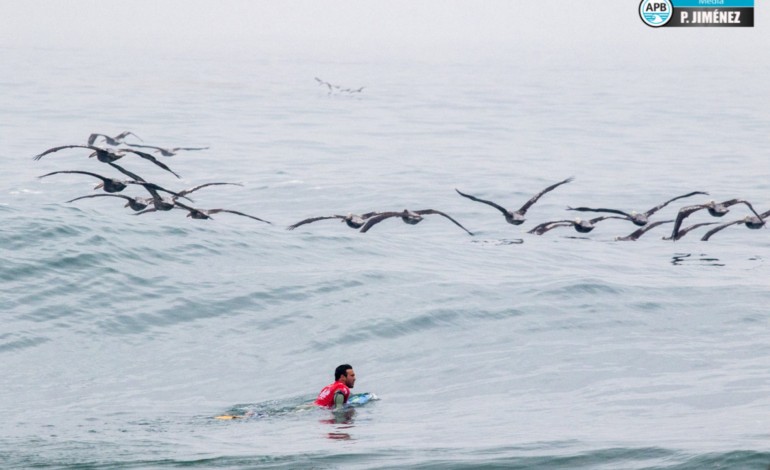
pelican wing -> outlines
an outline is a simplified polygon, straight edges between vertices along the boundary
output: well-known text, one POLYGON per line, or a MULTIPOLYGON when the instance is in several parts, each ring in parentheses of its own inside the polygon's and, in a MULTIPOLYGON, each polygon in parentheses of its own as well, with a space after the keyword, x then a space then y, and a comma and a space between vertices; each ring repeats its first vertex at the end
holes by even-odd
POLYGON ((763 218, 755 211, 755 210, 751 204, 747 201, 740 199, 734 199, 726 201, 725 201, 721 203, 724 207, 729 207, 736 204, 745 204, 752 212, 756 216, 761 219, 763 218))
POLYGON ((541 235, 552 229, 559 227, 573 226, 576 222, 569 220, 560 220, 556 221, 551 221, 542 223, 536 226, 528 232, 532 234, 541 235))
POLYGON ((67 203, 71 203, 78 200, 97 197, 113 197, 122 198, 130 201, 134 199, 132 198, 124 195, 108 194, 94 194, 92 195, 88 195, 82 196, 66 201, 67 203))
POLYGON ((740 224, 745 222, 745 219, 741 219, 722 224, 712 229, 705 233, 701 239, 701 241, 708 241, 710 238, 712 236, 718 232, 730 226, 740 224))
POLYGON ((124 183, 131 184, 135 184, 140 185, 147 189, 153 197, 153 199, 162 199, 159 194, 160 191, 165 192, 172 195, 177 197, 181 197, 178 193, 168 190, 158 185, 153 183, 149 183, 145 181, 127 181, 124 183))
POLYGON ((145 181, 142 177, 127 170, 121 166, 116 164, 113 162, 107 162, 108 164, 127 176, 128 176, 134 180, 139 181, 145 181))
POLYGON ((238 183, 216 182, 207 183, 196 186, 192 188, 186 189, 178 192, 181 196, 185 196, 189 194, 205 187, 216 185, 234 185, 243 186, 242 184, 238 183))
POLYGON ((371 227, 388 218, 393 217, 400 217, 404 212, 383 212, 369 218, 362 228, 361 227, 360 232, 364 233, 368 231, 371 227))
POLYGON ((672 218, 671 220, 657 221, 646 225, 642 227, 628 235, 624 237, 619 237, 618 240, 625 240, 634 241, 643 235, 648 231, 660 225, 667 223, 673 223, 674 221, 672 218))
POLYGON ((113 139, 117 141, 121 141, 125 139, 127 136, 131 135, 137 138, 141 141, 143 141, 143 139, 134 133, 130 131, 124 131, 114 137, 113 139))
POLYGON ((169 149, 156 146, 148 145, 134 144, 126 143, 124 144, 132 147, 143 148, 150 148, 164 156, 168 157, 176 155, 176 150, 179 150, 179 148, 173 149, 169 149))
POLYGON ((100 179, 105 182, 113 180, 111 179, 91 172, 75 170, 59 170, 61 171, 56 171, 43 175, 39 176, 39 178, 42 178, 56 174, 83 174, 92 176, 100 179))
POLYGON ((686 194, 675 197, 663 203, 648 210, 645 214, 648 218, 649 217, 672 202, 681 199, 690 197, 694 195, 709 195, 709 192, 695 191, 686 194))
POLYGON ((125 131, 113 137, 104 134, 94 133, 91 134, 88 139, 88 144, 90 145, 94 144, 96 140, 101 136, 107 144, 113 146, 120 145, 125 137, 132 135, 140 140, 142 140, 139 136, 129 131, 125 131))
POLYGON ((168 150, 161 147, 151 145, 143 144, 125 143, 125 145, 138 148, 149 148, 155 150, 168 150))
POLYGON ((490 206, 494 207, 500 211, 505 215, 509 212, 503 207, 491 201, 481 199, 468 194, 463 193, 456 189, 455 189, 457 193, 464 197, 465 197, 474 201, 479 202, 490 205, 490 206))
POLYGON ((95 133, 91 133, 87 141, 88 145, 93 145, 99 136, 100 137, 104 137, 106 141, 112 140, 112 138, 103 134, 95 133))
POLYGON ((610 213, 622 215, 626 218, 631 219, 632 217, 630 214, 620 210, 604 208, 596 208, 580 207, 574 208, 568 205, 567 210, 585 212, 595 212, 610 213))
POLYGON ((332 216, 323 216, 308 218, 287 227, 287 230, 293 230, 302 225, 322 220, 333 219, 335 218, 344 219, 344 216, 338 215, 334 215, 332 216))
POLYGON ((614 219, 629 220, 625 217, 611 216, 601 216, 593 219, 588 220, 592 224, 594 224, 601 221, 609 219, 614 219))
POLYGON ((440 215, 450 220, 456 225, 465 231, 470 235, 473 236, 473 233, 468 230, 462 225, 457 221, 445 213, 437 210, 429 209, 423 210, 418 210, 414 212, 421 215, 434 214, 440 215))
POLYGON ((140 215, 151 212, 155 212, 158 210, 154 207, 149 207, 149 208, 139 211, 138 211, 131 215, 140 215))
POLYGON ((566 179, 547 187, 535 195, 529 200, 520 208, 518 212, 523 215, 524 215, 529 208, 535 203, 537 202, 540 197, 556 188, 561 185, 568 183, 574 180, 574 177, 570 177, 566 179))
POLYGON ((187 210, 191 212, 198 212, 203 213, 203 211, 184 204, 177 201, 174 201, 174 205, 179 208, 187 210))
POLYGON ((685 234, 679 235, 680 228, 684 219, 693 213, 704 208, 708 207, 708 204, 700 204, 696 205, 686 206, 680 209, 675 220, 674 226, 672 232, 671 239, 675 241, 685 234))
POLYGON ((133 153, 143 158, 152 162, 163 169, 173 174, 178 178, 182 178, 167 166, 158 160, 153 156, 147 153, 135 150, 127 149, 120 149, 120 150, 133 153))
POLYGON ((210 219, 212 218, 208 215, 209 211, 198 209, 191 207, 179 202, 175 199, 173 203, 173 208, 177 208, 181 209, 186 210, 195 218, 200 219, 210 219))
POLYGON ((693 230, 704 226, 717 224, 719 222, 705 222, 701 223, 698 223, 685 228, 678 231, 676 240, 678 240, 685 236, 688 233, 693 230))
POLYGON ((224 212, 225 213, 230 213, 250 218, 265 223, 272 224, 271 222, 259 218, 254 216, 237 211, 225 209, 212 209, 204 211, 208 214, 212 214, 224 212))
POLYGON ((44 156, 48 154, 56 152, 63 149, 72 148, 86 148, 91 149, 95 151, 104 151, 104 149, 90 145, 85 146, 83 145, 63 145, 65 146, 60 146, 49 149, 40 154, 32 158, 35 160, 39 160, 44 156))

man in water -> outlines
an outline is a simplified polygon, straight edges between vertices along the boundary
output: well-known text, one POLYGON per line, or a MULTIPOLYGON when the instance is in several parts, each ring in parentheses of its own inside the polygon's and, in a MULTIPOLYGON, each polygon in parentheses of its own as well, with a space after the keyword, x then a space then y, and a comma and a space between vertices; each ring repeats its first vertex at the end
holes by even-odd
POLYGON ((351 365, 344 364, 337 367, 334 372, 335 382, 323 388, 315 401, 315 405, 325 407, 337 409, 341 409, 350 396, 350 389, 354 387, 356 376, 351 365))

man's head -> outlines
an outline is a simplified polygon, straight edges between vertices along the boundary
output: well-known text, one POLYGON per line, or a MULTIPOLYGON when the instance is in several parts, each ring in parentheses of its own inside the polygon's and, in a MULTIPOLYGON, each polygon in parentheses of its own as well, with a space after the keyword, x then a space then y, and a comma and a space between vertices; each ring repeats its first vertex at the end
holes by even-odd
POLYGON ((339 365, 335 370, 335 381, 343 382, 348 388, 353 388, 356 379, 355 374, 351 365, 347 364, 339 365))

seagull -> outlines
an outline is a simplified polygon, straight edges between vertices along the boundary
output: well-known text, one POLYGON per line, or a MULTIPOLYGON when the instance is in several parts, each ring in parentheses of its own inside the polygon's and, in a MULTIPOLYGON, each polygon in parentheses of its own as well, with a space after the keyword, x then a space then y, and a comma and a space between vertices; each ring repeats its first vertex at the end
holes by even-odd
POLYGON ((330 94, 332 93, 333 89, 335 86, 330 83, 323 80, 317 77, 314 77, 315 79, 319 84, 320 85, 326 86, 328 89, 330 94))
POLYGON ((716 233, 732 225, 737 225, 743 223, 748 228, 754 230, 764 227, 766 223, 764 219, 770 215, 770 210, 761 214, 759 218, 748 215, 741 219, 720 225, 708 231, 701 239, 701 241, 707 241, 716 233))
POLYGON ((721 217, 729 212, 728 206, 729 207, 736 204, 744 204, 760 219, 762 219, 749 202, 741 199, 732 199, 719 203, 717 203, 713 200, 703 204, 693 205, 684 207, 679 210, 671 236, 667 239, 677 240, 682 237, 677 236, 680 227, 684 219, 693 213, 703 209, 708 209, 709 214, 715 217, 721 217))
POLYGON ((688 233, 693 230, 704 226, 717 224, 717 222, 706 222, 702 223, 697 223, 695 224, 680 230, 677 230, 676 235, 676 239, 673 238, 674 234, 672 232, 672 235, 667 237, 662 237, 663 240, 673 240, 675 241, 680 239, 688 233))
POLYGON ((128 149, 106 149, 89 145, 85 146, 81 145, 67 145, 51 148, 33 158, 37 160, 48 154, 56 152, 63 149, 72 148, 86 148, 95 151, 89 157, 96 156, 99 161, 107 163, 111 163, 125 156, 127 151, 152 162, 163 169, 173 174, 178 178, 181 178, 178 174, 174 172, 167 166, 158 160, 153 156, 144 152, 128 149))
POLYGON ((589 233, 595 228, 595 224, 606 219, 624 219, 624 217, 612 216, 601 216, 593 219, 585 220, 578 218, 571 220, 562 220, 547 222, 538 225, 528 232, 532 234, 541 235, 555 228, 559 227, 572 226, 578 233, 589 233))
POLYGON ((539 198, 548 192, 563 184, 571 182, 575 178, 571 177, 546 188, 534 196, 516 211, 512 212, 497 204, 491 201, 481 199, 461 192, 457 189, 455 189, 458 194, 471 200, 487 204, 497 209, 502 212, 507 222, 514 225, 520 225, 525 221, 525 217, 526 212, 533 204, 537 202, 539 198))
POLYGON ((150 148, 164 156, 168 157, 176 155, 177 152, 182 151, 188 151, 205 150, 210 148, 208 147, 180 147, 166 148, 149 145, 133 144, 125 143, 125 145, 138 148, 150 148))
POLYGON ((350 93, 350 94, 355 93, 360 93, 366 87, 360 87, 356 89, 350 88, 342 88, 341 86, 332 84, 321 79, 317 77, 314 77, 319 84, 328 88, 330 95, 335 89, 339 92, 350 93))
MULTIPOLYGON (((211 214, 222 213, 230 213, 246 217, 269 224, 273 224, 271 222, 237 211, 225 209, 199 209, 188 206, 175 200, 172 207, 177 207, 188 211, 187 217, 190 217, 194 219, 212 219, 211 214)), ((133 215, 139 215, 150 212, 153 212, 160 209, 152 208, 148 208, 133 215)))
POLYGON ((370 212, 360 215, 349 213, 344 216, 340 215, 324 216, 308 218, 287 227, 287 230, 293 230, 302 225, 322 220, 333 219, 341 219, 349 228, 360 229, 366 222, 366 220, 378 214, 378 212, 370 212))
POLYGON ((619 210, 603 208, 574 207, 568 207, 568 210, 579 211, 602 212, 619 214, 624 216, 638 226, 645 226, 648 222, 648 218, 661 209, 670 203, 679 199, 690 197, 694 195, 708 195, 708 192, 696 191, 675 197, 659 205, 654 207, 643 213, 638 213, 635 211, 628 213, 619 210))
POLYGON ((134 181, 130 180, 122 181, 96 174, 91 172, 74 170, 61 170, 38 176, 42 178, 57 174, 85 174, 102 180, 102 183, 97 184, 94 189, 102 188, 105 192, 112 193, 122 192, 127 186, 129 184, 141 185, 153 195, 157 195, 157 191, 162 191, 177 196, 178 194, 161 187, 153 183, 149 183, 145 181, 134 181))
POLYGON ((92 195, 89 195, 78 197, 65 202, 70 203, 75 201, 88 198, 103 197, 111 197, 122 198, 128 201, 123 207, 129 207, 133 210, 138 212, 147 208, 148 207, 148 203, 145 199, 136 197, 131 197, 123 195, 111 194, 96 194, 92 195))
POLYGON ((670 220, 658 221, 651 223, 647 224, 628 235, 623 237, 616 237, 615 241, 636 241, 640 237, 650 230, 660 225, 667 223, 672 223, 675 221, 672 219, 670 220))
POLYGON ((401 217, 402 221, 413 226, 423 220, 423 215, 438 214, 448 219, 468 233, 470 235, 474 235, 453 218, 443 212, 431 209, 412 211, 404 209, 404 211, 398 212, 385 212, 379 213, 369 218, 359 232, 366 233, 371 227, 384 220, 391 217, 401 217))
POLYGON ((108 145, 116 146, 121 144, 127 136, 132 135, 140 140, 144 140, 132 132, 128 131, 125 131, 113 137, 104 134, 94 133, 91 134, 88 139, 88 145, 93 145, 98 138, 102 137, 108 145))

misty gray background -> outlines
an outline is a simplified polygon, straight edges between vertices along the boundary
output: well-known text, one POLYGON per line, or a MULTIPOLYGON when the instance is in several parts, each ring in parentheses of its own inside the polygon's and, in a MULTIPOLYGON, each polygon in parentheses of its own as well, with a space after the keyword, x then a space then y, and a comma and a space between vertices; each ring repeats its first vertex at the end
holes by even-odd
POLYGON ((758 1, 754 28, 651 28, 640 22, 637 1, 531 1, 527 2, 487 1, 448 2, 442 1, 322 2, 314 1, 262 2, 228 1, 72 1, 0 2, 0 47, 75 49, 110 51, 100 64, 106 68, 127 61, 135 54, 158 54, 215 55, 241 60, 274 56, 301 59, 367 60, 474 61, 512 61, 528 68, 553 61, 624 66, 632 64, 669 65, 700 63, 706 66, 767 64, 770 36, 765 30, 767 8, 758 1))

